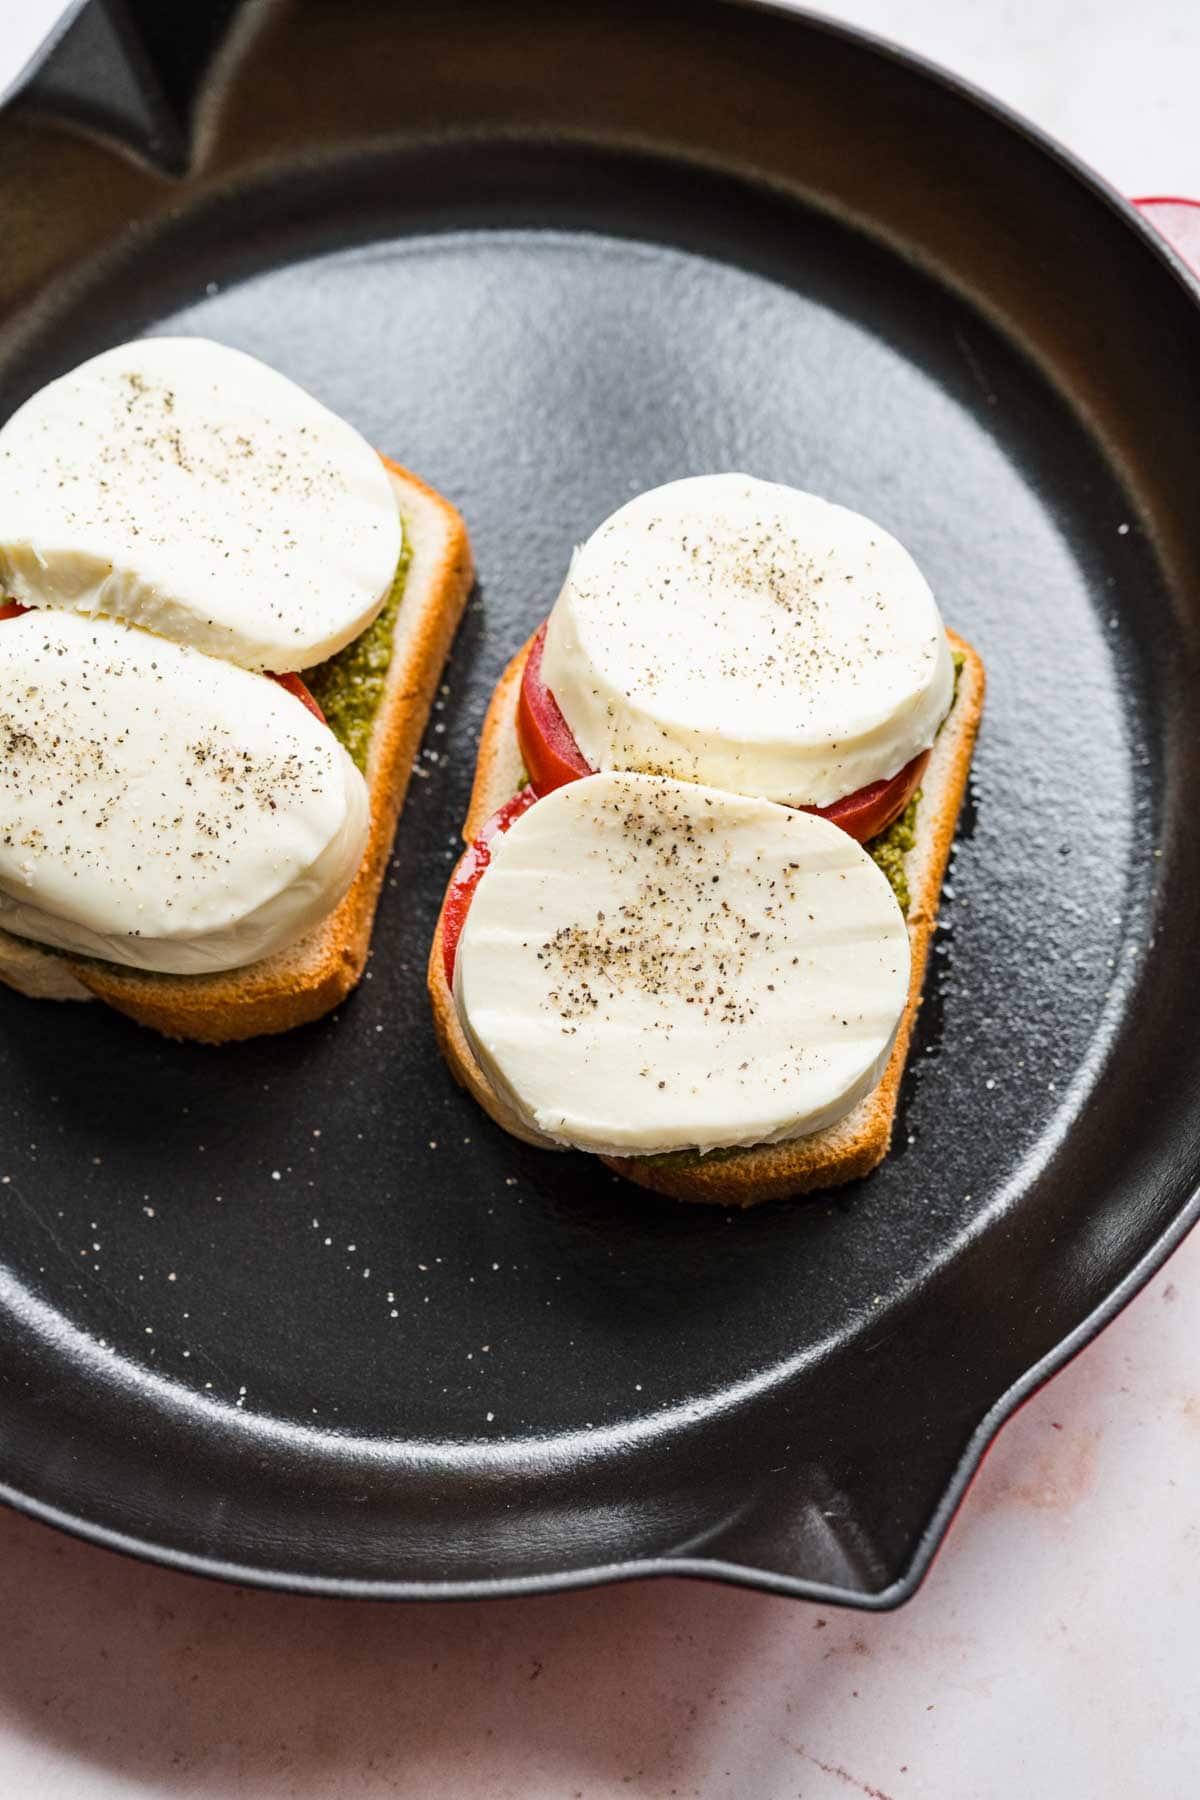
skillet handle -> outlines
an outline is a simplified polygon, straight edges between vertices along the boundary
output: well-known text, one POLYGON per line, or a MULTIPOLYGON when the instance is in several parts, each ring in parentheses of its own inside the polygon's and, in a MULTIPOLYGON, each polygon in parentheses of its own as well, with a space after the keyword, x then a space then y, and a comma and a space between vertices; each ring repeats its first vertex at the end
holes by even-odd
POLYGON ((240 0, 187 0, 187 4, 165 5, 158 0, 67 0, 53 29, 12 88, 0 97, 117 140, 166 174, 183 174, 189 160, 193 108, 199 88, 239 9, 240 0))
POLYGON ((1200 278, 1200 201, 1181 197, 1155 196, 1134 198, 1132 203, 1141 213, 1168 241, 1193 272, 1200 278))

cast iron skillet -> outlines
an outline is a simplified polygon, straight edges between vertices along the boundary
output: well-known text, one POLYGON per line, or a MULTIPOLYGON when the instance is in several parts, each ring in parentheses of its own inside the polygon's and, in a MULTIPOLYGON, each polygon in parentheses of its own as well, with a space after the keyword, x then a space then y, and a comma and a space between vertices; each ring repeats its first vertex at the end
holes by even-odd
POLYGON ((99 1541, 198 1572, 346 1596, 497 1595, 657 1572, 715 1575, 790 1594, 883 1608, 913 1592, 990 1437, 1012 1408, 1112 1316, 1180 1239, 1198 1209, 1200 1031, 1195 1004, 1200 752, 1194 713, 1200 634, 1200 318, 1186 276, 1127 205, 1017 119, 911 58, 821 20, 728 1, 307 5, 231 11, 85 12, 38 83, 0 121, 0 409, 103 345, 144 331, 204 332, 267 357, 456 499, 469 519, 481 571, 402 822, 367 982, 336 1018, 289 1036, 216 1051, 168 1044, 100 1008, 1 1003, 0 1470, 10 1502, 99 1541), (891 1157, 870 1180, 829 1198, 733 1216, 656 1201, 583 1158, 535 1153, 497 1132, 454 1087, 435 1052, 422 981, 426 951, 465 805, 480 717, 501 665, 551 604, 570 546, 635 490, 690 472, 735 467, 810 487, 869 511, 913 548, 953 624, 978 644, 990 670, 989 705, 891 1157))

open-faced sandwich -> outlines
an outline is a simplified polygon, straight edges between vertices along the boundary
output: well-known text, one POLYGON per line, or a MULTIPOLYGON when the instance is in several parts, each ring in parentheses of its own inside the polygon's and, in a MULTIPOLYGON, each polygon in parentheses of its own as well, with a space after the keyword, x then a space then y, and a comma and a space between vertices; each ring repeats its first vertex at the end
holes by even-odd
POLYGON ((364 966, 376 903, 412 761, 473 574, 467 534, 455 509, 292 382, 253 358, 204 339, 154 338, 111 349, 36 393, 0 431, 0 979, 34 997, 100 999, 166 1034, 216 1043, 286 1029, 328 1011, 354 987, 364 966))
POLYGON ((592 1151, 627 1178, 679 1198, 746 1206, 863 1176, 887 1153, 898 1089, 984 696, 983 666, 971 646, 946 632, 929 587, 903 546, 867 518, 808 494, 739 474, 684 479, 638 497, 609 518, 574 556, 552 614, 503 674, 485 721, 463 855, 448 888, 430 958, 429 983, 439 1041, 454 1073, 496 1121, 529 1143, 592 1151))

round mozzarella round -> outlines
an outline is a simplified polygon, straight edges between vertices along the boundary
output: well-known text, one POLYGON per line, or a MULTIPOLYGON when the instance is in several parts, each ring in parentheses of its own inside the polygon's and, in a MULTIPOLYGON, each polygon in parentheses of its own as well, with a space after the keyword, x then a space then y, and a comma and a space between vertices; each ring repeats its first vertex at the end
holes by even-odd
POLYGON ((254 669, 288 672, 312 666, 357 636, 379 611, 395 575, 403 534, 394 491, 380 458, 356 431, 290 380, 246 354, 200 338, 150 338, 108 350, 36 393, 0 429, 0 594, 28 605, 109 615, 254 669))
POLYGON ((42 610, 0 623, 0 928, 45 944, 143 969, 193 974, 242 966, 286 945, 335 906, 359 869, 369 834, 369 803, 364 780, 332 732, 281 686, 263 676, 114 621, 42 610))
POLYGON ((491 860, 472 899, 456 954, 454 992, 460 1019, 480 1066, 498 1092, 534 1130, 575 1148, 623 1155, 762 1144, 815 1132, 848 1112, 881 1078, 905 1004, 911 964, 906 925, 886 880, 856 841, 826 820, 784 806, 661 777, 612 773, 583 778, 545 796, 491 843, 491 860))
POLYGON ((930 589, 905 548, 870 519, 810 494, 737 473, 683 479, 643 494, 613 514, 575 555, 548 624, 541 673, 592 767, 656 772, 796 805, 827 806, 871 782, 889 779, 931 744, 952 700, 953 666, 946 633, 930 589))

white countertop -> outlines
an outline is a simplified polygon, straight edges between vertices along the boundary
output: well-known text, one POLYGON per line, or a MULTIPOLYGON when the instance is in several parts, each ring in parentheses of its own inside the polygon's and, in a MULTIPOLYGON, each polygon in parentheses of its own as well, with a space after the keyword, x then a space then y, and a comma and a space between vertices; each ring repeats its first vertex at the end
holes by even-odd
MULTIPOLYGON (((857 1800, 1191 1800, 1200 1790, 1200 1713, 1194 1696, 1200 1629, 1200 1238, 1195 1236, 1110 1329, 1008 1425, 990 1454, 921 1593, 900 1613, 879 1617, 828 1610, 699 1583, 657 1582, 521 1602, 398 1607, 310 1601, 227 1588, 137 1565, 0 1512, 0 1796, 5 1800, 226 1800, 384 1800, 667 1800, 857 1800)), ((1200 193, 1200 8, 1191 0, 859 0, 825 10, 913 46, 992 90, 1072 145, 1127 193, 1200 193)), ((18 39, 18 0, 0 2, 0 87, 18 39)))

